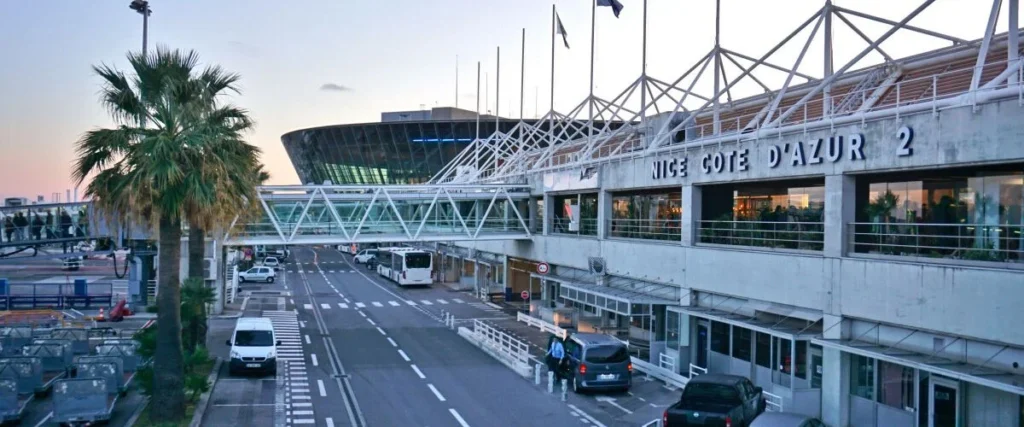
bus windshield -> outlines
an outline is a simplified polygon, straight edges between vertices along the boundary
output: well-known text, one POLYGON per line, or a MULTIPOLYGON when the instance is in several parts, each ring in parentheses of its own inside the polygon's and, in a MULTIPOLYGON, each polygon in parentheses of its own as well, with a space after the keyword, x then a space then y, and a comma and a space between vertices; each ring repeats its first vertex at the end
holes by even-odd
POLYGON ((405 255, 405 263, 407 269, 419 269, 430 268, 431 264, 431 255, 424 253, 409 253, 405 255))

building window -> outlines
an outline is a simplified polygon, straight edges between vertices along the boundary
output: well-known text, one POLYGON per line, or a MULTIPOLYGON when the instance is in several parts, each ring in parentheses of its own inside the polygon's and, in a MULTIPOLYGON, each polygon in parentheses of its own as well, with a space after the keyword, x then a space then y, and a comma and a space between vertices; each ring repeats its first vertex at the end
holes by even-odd
POLYGON ((771 337, 770 335, 758 332, 756 335, 755 363, 760 366, 771 369, 771 337))
POLYGON ((668 311, 666 315, 666 345, 669 350, 678 350, 679 346, 680 330, 680 318, 678 313, 670 311, 668 311))
POLYGON ((613 195, 611 217, 609 224, 609 236, 614 237, 665 240, 679 240, 681 230, 680 226, 681 212, 681 192, 677 190, 673 191, 660 190, 653 191, 613 195))
POLYGON ((881 361, 878 361, 878 388, 879 402, 894 407, 909 410, 914 410, 915 377, 913 368, 881 361))
POLYGON ((724 355, 729 355, 730 331, 730 327, 728 324, 719 322, 712 322, 711 339, 711 350, 724 355))
POLYGON ((734 327, 732 339, 733 343, 732 348, 732 357, 749 362, 751 359, 751 339, 752 331, 748 329, 740 327, 734 327))
POLYGON ((850 390, 850 394, 874 401, 875 397, 875 374, 874 359, 856 355, 850 355, 851 361, 850 376, 851 374, 850 390))
POLYGON ((807 379, 807 363, 808 341, 796 341, 796 376, 801 379, 807 379))

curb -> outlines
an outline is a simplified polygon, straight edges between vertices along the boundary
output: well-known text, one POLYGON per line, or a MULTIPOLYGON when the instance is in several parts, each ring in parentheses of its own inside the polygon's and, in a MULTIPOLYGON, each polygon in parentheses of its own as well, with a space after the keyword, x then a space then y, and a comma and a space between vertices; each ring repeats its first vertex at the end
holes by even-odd
POLYGON ((240 318, 242 315, 241 311, 237 313, 230 314, 226 314, 211 316, 210 319, 233 319, 240 318))
POLYGON ((219 376, 219 371, 222 364, 222 359, 217 358, 211 372, 208 377, 208 380, 211 384, 210 390, 202 394, 199 401, 196 405, 189 427, 199 427, 210 401, 210 397, 213 391, 219 376))
POLYGON ((141 416, 141 415, 144 410, 148 405, 149 401, 149 397, 144 397, 142 402, 131 416, 126 423, 126 427, 133 427, 141 416))

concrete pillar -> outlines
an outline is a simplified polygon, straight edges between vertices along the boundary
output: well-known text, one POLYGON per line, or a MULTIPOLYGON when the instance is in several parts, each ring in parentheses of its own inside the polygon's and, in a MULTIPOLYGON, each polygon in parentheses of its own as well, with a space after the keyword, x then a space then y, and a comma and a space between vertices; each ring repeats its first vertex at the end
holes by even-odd
POLYGON ((697 229, 698 222, 701 220, 702 198, 702 191, 701 187, 687 184, 682 187, 682 195, 681 230, 681 241, 684 246, 692 246, 696 244, 699 236, 697 229))
POLYGON ((217 266, 217 273, 214 278, 213 284, 216 294, 212 312, 213 316, 223 314, 225 301, 225 278, 226 268, 230 268, 226 265, 224 255, 225 249, 220 241, 216 239, 212 241, 212 249, 214 261, 213 265, 217 266))
POLYGON ((543 196, 543 222, 542 229, 543 235, 549 235, 551 230, 551 226, 553 218, 553 207, 552 209, 553 198, 549 194, 545 193, 543 196))
POLYGON ((538 204, 536 198, 530 198, 528 204, 528 225, 531 232, 538 229, 538 204))
POLYGON ((609 223, 612 216, 612 197, 610 192, 604 191, 600 191, 598 194, 597 230, 597 236, 599 239, 603 239, 607 238, 608 231, 610 227, 609 223))
POLYGON ((853 176, 839 175, 828 175, 825 180, 824 233, 824 256, 838 258, 843 256, 849 246, 849 236, 847 224, 855 221, 856 211, 856 181, 853 176))
MULTIPOLYGON (((823 364, 821 408, 822 420, 829 426, 847 426, 849 422, 850 387, 849 383, 850 373, 850 354, 824 346, 823 351, 823 364)), ((840 316, 826 314, 823 319, 824 325, 823 339, 840 339, 847 338, 848 331, 840 316)))

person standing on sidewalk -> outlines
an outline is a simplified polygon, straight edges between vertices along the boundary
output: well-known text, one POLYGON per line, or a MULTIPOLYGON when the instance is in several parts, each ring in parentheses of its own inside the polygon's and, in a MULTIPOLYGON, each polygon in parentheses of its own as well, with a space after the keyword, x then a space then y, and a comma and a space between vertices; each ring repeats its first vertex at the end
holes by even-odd
POLYGON ((561 374, 559 370, 565 357, 564 346, 561 338, 553 335, 549 345, 549 349, 546 355, 546 360, 549 371, 555 373, 555 380, 561 380, 561 374))

